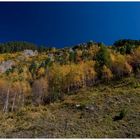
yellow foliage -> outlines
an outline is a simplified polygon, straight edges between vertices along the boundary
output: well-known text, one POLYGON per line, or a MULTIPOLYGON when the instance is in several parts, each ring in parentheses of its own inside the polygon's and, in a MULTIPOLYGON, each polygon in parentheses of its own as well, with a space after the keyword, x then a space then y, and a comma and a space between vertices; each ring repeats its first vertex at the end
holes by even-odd
POLYGON ((24 95, 29 95, 31 93, 31 89, 30 84, 26 81, 22 82, 21 84, 24 95))
POLYGON ((0 63, 4 61, 4 59, 1 55, 0 58, 0 63))
POLYGON ((113 55, 111 52, 110 57, 113 63, 115 60, 115 58, 114 53, 113 55))
POLYGON ((126 62, 124 67, 125 73, 126 74, 130 74, 132 71, 132 66, 130 65, 126 62))
POLYGON ((94 79, 96 75, 96 73, 94 69, 94 66, 95 62, 93 61, 86 61, 88 62, 83 62, 79 64, 75 64, 65 65, 54 64, 51 68, 49 74, 49 78, 51 85, 55 87, 58 86, 58 88, 65 89, 70 88, 68 87, 73 86, 80 87, 84 85, 84 82, 86 82, 86 80, 94 79))
POLYGON ((119 76, 123 76, 124 74, 129 75, 132 71, 132 67, 129 65, 125 56, 120 54, 116 54, 115 56, 114 54, 115 58, 113 62, 112 61, 113 70, 115 73, 115 74, 119 76))
POLYGON ((106 67, 108 66, 104 65, 102 71, 102 78, 105 80, 110 80, 113 76, 113 75, 110 69, 106 67))
POLYGON ((45 68, 41 67, 41 69, 40 67, 37 73, 38 77, 45 75, 45 68))
POLYGON ((135 49, 133 55, 132 54, 133 60, 134 62, 138 62, 139 64, 140 60, 140 47, 139 47, 135 49))
POLYGON ((8 88, 8 81, 4 80, 5 79, 0 79, 0 90, 2 94, 2 91, 8 88))
POLYGON ((14 93, 18 94, 22 94, 26 96, 30 94, 31 92, 31 88, 28 82, 26 81, 15 81, 17 82, 13 82, 11 85, 11 89, 13 92, 14 93))

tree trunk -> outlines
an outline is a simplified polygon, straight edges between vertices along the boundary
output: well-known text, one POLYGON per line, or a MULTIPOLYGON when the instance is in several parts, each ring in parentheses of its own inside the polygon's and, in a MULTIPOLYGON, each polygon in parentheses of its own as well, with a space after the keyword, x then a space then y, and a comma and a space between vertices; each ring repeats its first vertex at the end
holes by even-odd
POLYGON ((5 103, 3 110, 3 111, 7 113, 8 112, 9 100, 9 89, 8 87, 7 94, 7 95, 5 103))
POLYGON ((25 102, 25 98, 23 93, 22 98, 22 107, 24 107, 25 102))
POLYGON ((11 111, 14 111, 15 106, 16 96, 17 93, 15 93, 12 105, 11 111))

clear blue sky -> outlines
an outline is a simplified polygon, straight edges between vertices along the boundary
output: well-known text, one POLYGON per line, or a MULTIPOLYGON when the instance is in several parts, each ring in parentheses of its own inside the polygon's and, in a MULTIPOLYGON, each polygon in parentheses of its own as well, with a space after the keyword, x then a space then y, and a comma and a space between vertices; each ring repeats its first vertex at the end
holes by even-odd
POLYGON ((15 40, 20 40, 32 42, 41 45, 60 47, 69 46, 88 41, 92 40, 98 42, 103 42, 106 44, 112 44, 116 40, 125 38, 128 39, 140 39, 140 2, 79 2, 50 2, 52 3, 46 2, 40 2, 35 3, 23 2, 18 3, 13 2, 13 3, 6 2, 4 3, 0 2, 0 42, 15 40))

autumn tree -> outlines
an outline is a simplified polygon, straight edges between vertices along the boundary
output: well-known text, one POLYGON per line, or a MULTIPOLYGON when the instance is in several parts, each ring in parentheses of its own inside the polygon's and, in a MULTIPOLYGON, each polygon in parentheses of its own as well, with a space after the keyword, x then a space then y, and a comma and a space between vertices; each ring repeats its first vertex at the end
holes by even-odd
POLYGON ((130 64, 132 65, 134 73, 137 75, 139 75, 140 73, 140 47, 139 47, 135 49, 133 54, 131 55, 130 64))
POLYGON ((35 80, 32 86, 32 91, 33 103, 37 105, 42 104, 44 103, 44 99, 47 98, 48 94, 48 82, 46 77, 44 78, 40 78, 42 79, 35 80))
POLYGON ((117 54, 112 57, 113 58, 112 61, 112 65, 111 69, 113 73, 116 77, 121 78, 124 76, 129 76, 132 72, 132 68, 130 64, 129 65, 125 57, 126 56, 124 56, 120 54, 117 54))
POLYGON ((103 81, 108 81, 112 79, 113 77, 113 75, 110 69, 105 65, 104 64, 102 71, 102 77, 101 77, 103 81))
POLYGON ((0 101, 2 108, 3 106, 3 111, 6 112, 8 112, 9 100, 9 86, 8 81, 7 81, 3 79, 1 79, 0 82, 0 99, 1 103, 0 101))

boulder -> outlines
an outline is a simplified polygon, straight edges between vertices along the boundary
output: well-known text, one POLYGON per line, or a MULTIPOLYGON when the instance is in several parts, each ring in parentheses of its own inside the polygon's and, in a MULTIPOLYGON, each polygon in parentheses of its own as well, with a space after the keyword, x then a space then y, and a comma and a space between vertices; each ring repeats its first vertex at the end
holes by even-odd
POLYGON ((4 73, 5 72, 9 69, 11 69, 14 65, 15 67, 15 62, 11 60, 6 60, 8 61, 3 61, 0 65, 0 73, 4 73))
POLYGON ((28 57, 37 56, 38 55, 38 51, 36 49, 35 51, 31 50, 24 50, 23 53, 24 56, 28 57))

